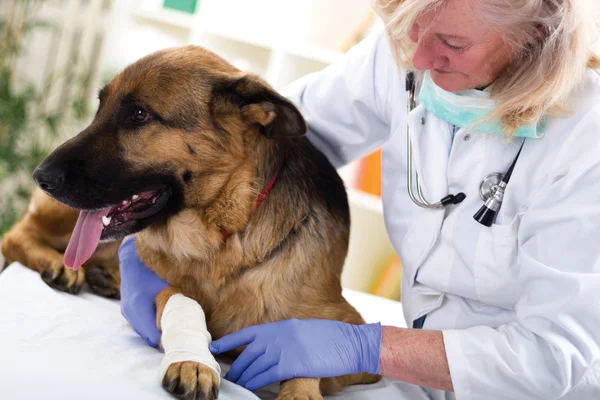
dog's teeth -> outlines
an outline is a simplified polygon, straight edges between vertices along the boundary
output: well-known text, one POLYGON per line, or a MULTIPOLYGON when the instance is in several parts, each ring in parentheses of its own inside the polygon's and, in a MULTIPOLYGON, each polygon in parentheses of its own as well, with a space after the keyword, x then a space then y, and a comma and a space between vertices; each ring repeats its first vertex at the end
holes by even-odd
POLYGON ((139 197, 139 195, 133 195, 132 198, 133 201, 136 201, 139 197))
POLYGON ((127 205, 128 203, 128 201, 127 200, 123 200, 122 203, 122 205, 127 205))
POLYGON ((109 225, 111 221, 111 217, 104 216, 102 219, 103 224, 104 226, 108 226, 109 225))

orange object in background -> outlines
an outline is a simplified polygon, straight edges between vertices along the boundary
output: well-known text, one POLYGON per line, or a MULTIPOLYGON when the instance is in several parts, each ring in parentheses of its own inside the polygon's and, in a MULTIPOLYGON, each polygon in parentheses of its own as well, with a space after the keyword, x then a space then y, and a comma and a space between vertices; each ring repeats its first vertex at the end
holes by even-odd
POLYGON ((386 298, 398 301, 400 300, 401 290, 402 266, 398 255, 394 254, 390 259, 387 265, 376 279, 371 292, 372 294, 386 298))
POLYGON ((357 176, 356 185, 359 190, 381 197, 381 171, 382 167, 381 156, 381 149, 378 150, 362 158, 359 162, 359 166, 357 176))

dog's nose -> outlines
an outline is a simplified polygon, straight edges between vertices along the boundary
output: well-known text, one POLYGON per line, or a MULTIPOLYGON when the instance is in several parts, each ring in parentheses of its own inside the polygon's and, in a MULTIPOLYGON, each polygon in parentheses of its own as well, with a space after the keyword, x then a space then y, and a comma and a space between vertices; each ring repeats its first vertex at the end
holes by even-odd
POLYGON ((33 178, 39 187, 47 193, 51 194, 59 191, 63 187, 64 181, 64 172, 41 166, 35 169, 33 174, 33 178))

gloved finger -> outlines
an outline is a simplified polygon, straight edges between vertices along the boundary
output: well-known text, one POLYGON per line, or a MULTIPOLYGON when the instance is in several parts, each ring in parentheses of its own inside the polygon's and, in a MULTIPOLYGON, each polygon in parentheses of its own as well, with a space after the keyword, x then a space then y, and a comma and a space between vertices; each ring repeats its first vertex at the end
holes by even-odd
POLYGON ((121 302, 121 312, 123 316, 137 333, 149 343, 152 347, 157 347, 160 339, 161 334, 156 325, 156 311, 152 301, 146 301, 142 298, 134 295, 126 300, 121 302))
POLYGON ((250 343, 255 339, 257 327, 255 326, 249 326, 251 327, 244 328, 238 331, 223 337, 210 343, 209 348, 212 354, 218 354, 229 351, 241 346, 246 345, 250 343))
POLYGON ((130 317, 126 317, 126 318, 134 331, 142 338, 152 347, 157 348, 161 337, 161 333, 155 325, 154 326, 144 323, 144 321, 140 321, 138 317, 130 317))
POLYGON ((252 391, 260 389, 273 383, 278 382, 289 379, 294 378, 294 376, 285 377, 281 373, 279 366, 279 364, 275 364, 275 365, 263 372, 259 374, 247 382, 244 386, 247 389, 252 391))
POLYGON ((224 378, 233 382, 236 382, 245 370, 258 358, 264 354, 264 347, 257 344, 253 342, 243 350, 239 357, 233 362, 230 369, 224 378))
POLYGON ((240 377, 236 382, 239 385, 245 387, 247 383, 253 379, 258 375, 266 371, 278 363, 279 359, 279 355, 274 352, 269 352, 267 351, 256 359, 251 365, 247 367, 240 377))
POLYGON ((137 330, 138 329, 133 328, 133 329, 140 337, 144 339, 149 346, 156 348, 158 348, 158 341, 160 340, 160 336, 158 339, 158 340, 152 338, 144 334, 137 330))
POLYGON ((125 236, 122 241, 121 246, 132 241, 135 241, 135 234, 131 234, 126 236, 125 236))
POLYGON ((144 264, 137 251, 135 238, 130 238, 123 242, 118 249, 119 262, 119 266, 121 274, 121 290, 125 292, 126 297, 130 285, 134 290, 138 284, 141 291, 145 288, 153 288, 152 292, 145 292, 155 296, 161 290, 169 285, 153 271, 144 264))
POLYGON ((159 336, 155 338, 150 337, 146 337, 145 339, 147 344, 152 347, 154 348, 158 348, 158 344, 160 339, 160 336, 159 336))
POLYGON ((153 326, 147 327, 146 332, 143 336, 146 340, 147 343, 151 346, 157 348, 161 337, 161 333, 155 325, 153 326))
POLYGON ((137 255, 135 240, 132 236, 131 238, 127 237, 121 244, 118 249, 118 255, 120 260, 123 260, 124 258, 128 259, 137 255))
POLYGON ((135 247, 129 248, 120 247, 119 250, 119 267, 121 279, 121 289, 136 288, 137 283, 141 279, 141 275, 145 267, 139 258, 135 247))
POLYGON ((138 304, 137 307, 138 311, 136 316, 135 323, 137 324, 137 328, 141 331, 143 336, 149 338, 153 343, 157 344, 160 337, 160 333, 156 324, 156 310, 152 301, 146 303, 138 304))
MULTIPOLYGON (((148 268, 140 258, 135 247, 132 249, 123 249, 120 256, 120 267, 122 279, 121 286, 126 285, 131 285, 135 287, 143 282, 145 286, 153 289, 156 294, 169 285, 168 283, 158 276, 155 272, 148 268)), ((140 291, 144 289, 144 287, 140 287, 140 291)))

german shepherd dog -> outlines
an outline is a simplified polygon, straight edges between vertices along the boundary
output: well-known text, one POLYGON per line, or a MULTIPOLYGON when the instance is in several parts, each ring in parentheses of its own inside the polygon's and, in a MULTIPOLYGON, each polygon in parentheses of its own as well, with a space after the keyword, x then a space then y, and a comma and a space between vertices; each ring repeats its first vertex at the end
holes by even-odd
MULTIPOLYGON (((168 298, 179 293, 198 302, 205 313, 207 326, 212 338, 218 338, 247 326, 293 318, 322 318, 358 324, 365 323, 357 311, 343 298, 340 278, 349 243, 349 208, 344 186, 334 167, 304 136, 307 125, 298 109, 257 76, 238 70, 213 53, 195 45, 156 52, 127 67, 100 91, 98 111, 90 125, 47 157, 34 172, 34 180, 51 198, 81 211, 64 259, 67 266, 76 268, 86 263, 100 242, 115 241, 135 233, 138 253, 147 266, 171 285, 156 296, 158 325, 168 298)), ((162 382, 166 390, 183 399, 216 398, 218 375, 205 365, 190 361, 171 363, 162 382)), ((293 379, 281 383, 279 398, 317 399, 350 384, 373 383, 381 377, 364 373, 324 379, 293 379)))

